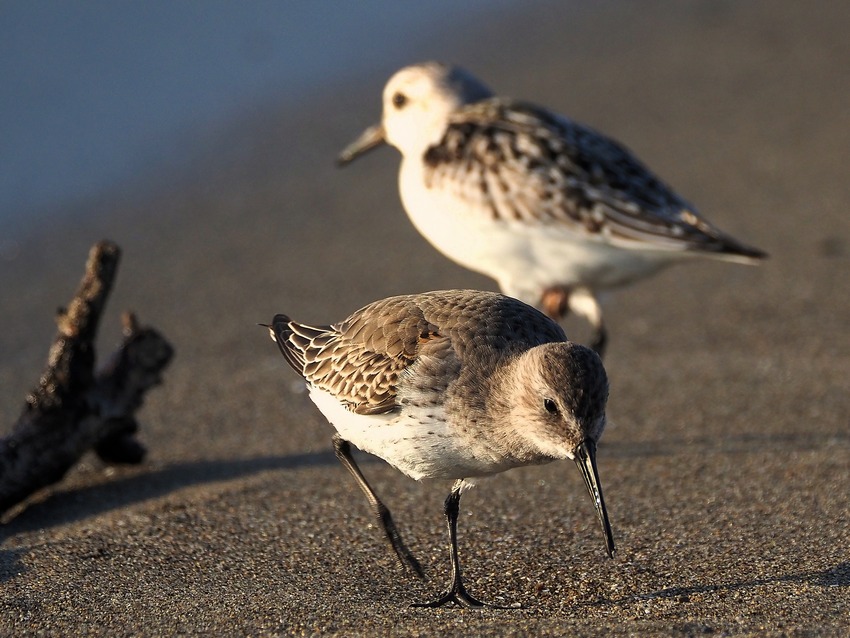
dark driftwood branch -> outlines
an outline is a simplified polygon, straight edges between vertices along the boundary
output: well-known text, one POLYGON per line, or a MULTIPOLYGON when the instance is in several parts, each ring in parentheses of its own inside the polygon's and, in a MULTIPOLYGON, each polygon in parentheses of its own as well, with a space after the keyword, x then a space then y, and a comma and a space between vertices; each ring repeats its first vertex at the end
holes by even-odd
POLYGON ((117 272, 121 249, 115 244, 104 240, 91 249, 81 285, 68 307, 59 311, 56 319, 58 331, 49 352, 48 364, 35 390, 27 397, 26 404, 10 435, 0 442, 0 514, 36 491, 61 479, 86 451, 93 449, 106 462, 139 463, 146 451, 134 436, 138 426, 133 413, 141 406, 145 392, 160 382, 161 374, 173 355, 173 347, 153 328, 140 327, 131 312, 123 314, 123 341, 100 371, 94 371, 95 353, 94 343, 100 318, 117 272))

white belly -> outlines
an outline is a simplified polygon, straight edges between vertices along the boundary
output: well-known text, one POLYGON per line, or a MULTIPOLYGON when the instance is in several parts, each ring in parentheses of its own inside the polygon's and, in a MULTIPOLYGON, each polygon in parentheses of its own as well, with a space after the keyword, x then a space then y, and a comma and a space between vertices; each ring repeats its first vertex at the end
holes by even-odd
POLYGON ((481 441, 460 436, 439 410, 429 409, 430 419, 422 415, 403 414, 361 415, 349 411, 330 394, 310 387, 310 398, 343 438, 362 450, 383 459, 397 469, 413 479, 460 479, 491 475, 518 466, 517 462, 503 457, 481 441))
POLYGON ((425 185, 420 162, 403 161, 400 176, 400 189, 403 205, 414 226, 440 252, 465 267, 494 278, 505 293, 532 304, 539 302, 541 291, 551 286, 562 285, 594 291, 617 287, 654 272, 676 258, 677 254, 627 248, 610 244, 603 238, 593 238, 577 234, 560 225, 494 220, 490 211, 477 208, 470 200, 462 199, 447 189, 427 189, 425 185))

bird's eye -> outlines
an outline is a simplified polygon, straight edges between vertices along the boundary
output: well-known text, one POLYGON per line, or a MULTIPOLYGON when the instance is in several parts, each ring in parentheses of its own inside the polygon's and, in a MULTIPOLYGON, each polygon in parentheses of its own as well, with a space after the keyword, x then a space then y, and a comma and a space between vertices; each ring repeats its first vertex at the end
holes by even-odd
POLYGON ((394 106, 398 109, 403 108, 407 102, 408 98, 404 94, 400 92, 396 92, 392 98, 392 102, 394 106))
POLYGON ((551 414, 558 414, 558 409, 557 405, 554 400, 549 398, 544 398, 544 409, 551 414))

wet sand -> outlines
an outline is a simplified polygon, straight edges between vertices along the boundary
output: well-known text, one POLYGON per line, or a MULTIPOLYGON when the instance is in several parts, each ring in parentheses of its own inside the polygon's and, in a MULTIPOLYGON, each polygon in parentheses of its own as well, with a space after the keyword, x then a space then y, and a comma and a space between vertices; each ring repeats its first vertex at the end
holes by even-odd
MULTIPOLYGON (((163 386, 151 393, 140 417, 149 457, 140 467, 111 468, 88 456, 60 485, 37 496, 0 529, 0 634, 5 635, 749 635, 838 636, 850 633, 850 332, 848 184, 850 117, 845 71, 850 65, 850 14, 839 0, 816 3, 607 2, 592 10, 544 4, 434 37, 428 46, 291 111, 268 108, 221 137, 188 179, 143 195, 114 193, 20 239, 17 257, 0 262, 0 408, 8 429, 39 375, 54 328, 51 314, 75 292, 89 245, 106 236, 120 243, 125 255, 100 336, 104 353, 119 339, 119 310, 131 308, 170 339, 178 351, 163 386), (333 165, 334 154, 378 116, 379 92, 393 69, 427 57, 461 62, 499 91, 548 105, 621 139, 719 226, 772 254, 760 269, 719 263, 686 264, 611 297, 605 308, 612 338, 606 365, 611 379, 610 422, 599 450, 600 471, 619 553, 608 561, 591 505, 572 463, 519 469, 485 482, 464 497, 459 535, 468 586, 486 601, 523 604, 519 611, 408 608, 442 588, 448 572, 442 506, 449 484, 413 482, 383 463, 363 456, 363 467, 431 579, 420 583, 401 570, 371 519, 361 494, 330 452, 330 431, 258 323, 281 311, 308 322, 336 321, 369 301, 393 294, 444 288, 495 288, 492 282, 447 262, 418 236, 402 212, 395 186, 398 155, 388 148, 339 171, 333 165)), ((568 332, 581 339, 585 327, 568 321, 568 332)))

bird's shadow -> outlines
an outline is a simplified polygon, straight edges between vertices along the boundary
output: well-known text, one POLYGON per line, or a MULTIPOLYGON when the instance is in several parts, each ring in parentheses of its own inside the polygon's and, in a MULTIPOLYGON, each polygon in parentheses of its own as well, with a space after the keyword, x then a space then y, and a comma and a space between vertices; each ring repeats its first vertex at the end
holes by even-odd
POLYGON ((732 592, 783 583, 806 583, 822 587, 850 587, 850 562, 846 561, 824 570, 803 572, 778 576, 774 577, 714 584, 677 587, 671 587, 647 593, 630 595, 615 599, 599 599, 585 603, 579 606, 592 607, 615 606, 623 606, 655 599, 673 599, 686 598, 691 595, 721 592, 732 592))
MULTIPOLYGON (((337 464, 334 454, 329 451, 233 460, 214 460, 174 463, 163 468, 89 486, 53 492, 42 501, 27 504, 10 520, 0 526, 0 541, 18 534, 74 522, 164 495, 189 486, 230 480, 270 470, 281 470, 337 464)), ((26 549, 0 548, 0 584, 20 575, 25 569, 20 560, 26 549)))
POLYGON ((48 528, 85 519, 106 512, 158 497, 189 486, 230 480, 270 470, 292 469, 336 464, 335 455, 330 451, 324 451, 281 456, 265 456, 246 459, 224 460, 210 460, 173 463, 162 468, 92 485, 66 490, 58 490, 39 502, 30 503, 13 518, 0 526, 0 539, 9 537, 19 533, 48 528))
POLYGON ((9 580, 23 573, 25 569, 20 561, 21 557, 25 551, 24 549, 0 549, 0 583, 4 583, 9 580))

